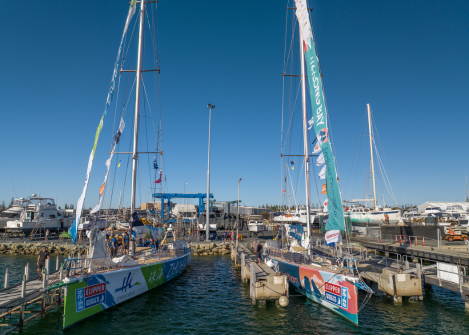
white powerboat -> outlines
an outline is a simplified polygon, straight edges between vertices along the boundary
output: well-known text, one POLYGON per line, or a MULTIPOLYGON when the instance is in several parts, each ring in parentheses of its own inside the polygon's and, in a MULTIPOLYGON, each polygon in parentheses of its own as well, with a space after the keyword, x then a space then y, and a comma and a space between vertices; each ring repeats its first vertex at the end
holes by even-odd
POLYGON ((257 233, 265 230, 265 225, 263 221, 261 220, 249 220, 248 225, 248 230, 251 232, 257 233))
POLYGON ((36 228, 42 230, 65 230, 72 224, 74 217, 65 217, 59 212, 53 198, 31 197, 27 205, 21 213, 20 218, 13 220, 7 221, 6 227, 9 232, 16 232, 21 231, 25 233, 30 233, 36 228))
POLYGON ((19 198, 21 199, 15 199, 11 207, 3 211, 0 215, 0 228, 2 228, 6 227, 6 223, 9 221, 19 218, 24 208, 29 204, 29 200, 24 198, 19 198))

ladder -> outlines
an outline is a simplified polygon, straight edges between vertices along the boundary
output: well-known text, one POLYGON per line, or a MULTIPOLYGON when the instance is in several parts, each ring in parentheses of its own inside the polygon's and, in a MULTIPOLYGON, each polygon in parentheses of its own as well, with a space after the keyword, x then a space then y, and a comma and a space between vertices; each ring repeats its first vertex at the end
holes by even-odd
POLYGON ((30 237, 27 239, 32 241, 35 237, 37 233, 40 229, 41 225, 41 222, 39 221, 37 221, 32 231, 29 236, 30 237))

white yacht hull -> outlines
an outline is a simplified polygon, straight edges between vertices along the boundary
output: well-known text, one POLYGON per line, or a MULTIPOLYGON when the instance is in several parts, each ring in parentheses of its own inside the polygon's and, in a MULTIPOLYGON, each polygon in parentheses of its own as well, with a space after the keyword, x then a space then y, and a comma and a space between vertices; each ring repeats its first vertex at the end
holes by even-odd
POLYGON ((363 224, 361 225, 372 224, 379 225, 385 223, 385 214, 389 215, 389 224, 396 224, 401 218, 401 212, 398 210, 392 210, 390 211, 383 211, 359 213, 347 213, 346 215, 350 217, 352 224, 363 224))
MULTIPOLYGON (((50 231, 55 230, 65 230, 69 228, 73 221, 73 218, 67 217, 69 218, 63 218, 64 221, 62 225, 61 218, 50 219, 46 219, 41 222, 40 230, 45 230, 49 229, 50 231)), ((33 230, 37 223, 36 221, 28 222, 17 220, 8 221, 6 226, 7 230, 12 231, 16 230, 17 231, 21 231, 27 233, 31 232, 33 230)))

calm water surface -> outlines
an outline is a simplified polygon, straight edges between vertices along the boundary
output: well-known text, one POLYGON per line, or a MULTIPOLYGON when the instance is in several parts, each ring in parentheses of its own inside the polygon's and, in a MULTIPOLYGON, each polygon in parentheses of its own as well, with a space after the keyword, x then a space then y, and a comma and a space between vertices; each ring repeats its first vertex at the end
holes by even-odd
MULTIPOLYGON (((288 308, 282 308, 269 303, 266 307, 252 306, 249 296, 249 284, 243 284, 240 279, 240 272, 233 267, 229 256, 193 257, 191 264, 181 275, 170 282, 149 292, 101 313, 65 332, 67 334, 120 334, 124 333, 141 334, 320 334, 469 334, 469 314, 465 310, 463 302, 458 294, 435 287, 425 290, 424 302, 412 302, 394 303, 390 298, 386 298, 374 287, 377 294, 373 296, 360 314, 359 327, 355 326, 324 308, 300 296, 292 296, 288 308)), ((44 319, 39 319, 26 325, 24 334, 62 334, 62 317, 60 311, 54 311, 47 314, 44 319)), ((4 272, 6 267, 10 268, 11 282, 21 280, 24 264, 29 263, 34 266, 36 257, 26 256, 0 256, 0 271, 4 272)))

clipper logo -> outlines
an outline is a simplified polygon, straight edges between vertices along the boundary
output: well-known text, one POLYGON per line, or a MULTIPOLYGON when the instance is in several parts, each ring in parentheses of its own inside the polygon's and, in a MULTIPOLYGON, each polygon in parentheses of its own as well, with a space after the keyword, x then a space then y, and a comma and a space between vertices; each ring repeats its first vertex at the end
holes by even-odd
POLYGON ((348 309, 348 288, 333 284, 325 282, 325 298, 327 301, 339 306, 340 307, 344 309, 348 309))
POLYGON ((106 301, 106 283, 98 284, 75 290, 76 296, 76 312, 80 312, 86 309, 99 304, 106 301))

